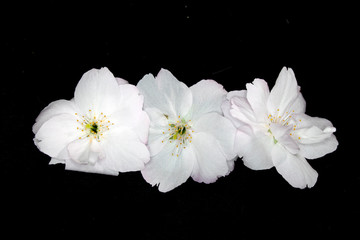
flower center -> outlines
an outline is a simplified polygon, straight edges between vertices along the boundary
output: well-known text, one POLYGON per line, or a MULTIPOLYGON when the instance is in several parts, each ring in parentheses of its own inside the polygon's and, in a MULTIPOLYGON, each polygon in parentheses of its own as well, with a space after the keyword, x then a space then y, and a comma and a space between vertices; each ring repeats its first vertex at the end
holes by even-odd
MULTIPOLYGON (((165 130, 161 133, 166 136, 162 142, 163 144, 166 140, 175 145, 175 150, 172 154, 172 156, 177 156, 178 158, 184 148, 185 150, 187 146, 187 145, 191 143, 192 141, 192 133, 194 132, 191 128, 191 120, 186 121, 185 119, 180 116, 178 116, 178 120, 174 121, 169 121, 168 127, 166 131, 165 130)), ((165 116, 168 118, 166 114, 165 116)))
MULTIPOLYGON (((270 126, 273 123, 279 124, 283 126, 290 126, 292 129, 289 135, 293 137, 294 137, 294 132, 301 122, 301 119, 295 119, 292 115, 294 112, 294 110, 293 110, 289 112, 285 112, 285 113, 283 116, 279 115, 280 109, 277 109, 276 114, 272 115, 273 114, 269 114, 267 118, 268 120, 268 132, 273 138, 275 145, 278 141, 274 136, 272 133, 270 126)), ((300 139, 300 137, 297 138, 300 139)))
POLYGON ((87 138, 94 139, 100 142, 101 138, 105 132, 109 130, 111 125, 115 125, 108 118, 108 117, 101 112, 100 114, 96 114, 90 109, 86 115, 79 116, 77 112, 74 114, 78 117, 77 122, 80 124, 77 126, 77 130, 80 131, 81 135, 80 135, 79 139, 87 138))

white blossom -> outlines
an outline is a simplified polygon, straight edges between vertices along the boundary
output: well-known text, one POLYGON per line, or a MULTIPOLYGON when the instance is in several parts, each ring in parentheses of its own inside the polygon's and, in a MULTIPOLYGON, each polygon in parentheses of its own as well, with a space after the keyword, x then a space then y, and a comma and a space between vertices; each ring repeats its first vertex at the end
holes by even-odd
POLYGON ((233 148, 236 130, 229 120, 222 116, 221 104, 225 99, 227 93, 221 85, 212 80, 203 80, 189 88, 183 83, 177 80, 169 71, 162 69, 155 78, 152 74, 145 75, 139 82, 137 86, 144 97, 144 108, 151 120, 150 125, 148 146, 150 151, 151 159, 141 172, 145 180, 152 185, 159 185, 159 191, 166 192, 172 190, 186 181, 190 176, 197 182, 211 183, 216 181, 218 177, 227 175, 233 168, 235 154, 233 148))
POLYGON ((121 172, 141 170, 149 160, 149 153, 146 146, 148 134, 149 119, 146 113, 142 110, 143 104, 143 98, 136 87, 119 78, 115 78, 106 67, 99 70, 93 69, 84 74, 77 85, 75 91, 74 98, 70 100, 58 100, 51 103, 39 114, 33 127, 33 131, 35 135, 34 142, 40 150, 51 157, 50 164, 61 163, 65 164, 65 169, 72 170, 116 175, 121 172))
POLYGON ((232 121, 237 130, 235 142, 235 149, 238 155, 242 157, 245 165, 253 170, 268 169, 274 166, 279 173, 294 187, 300 188, 311 187, 316 183, 318 174, 305 159, 313 159, 321 157, 336 150, 338 143, 333 133, 336 131, 331 122, 323 118, 311 117, 305 114, 305 101, 301 93, 293 71, 284 67, 280 73, 274 87, 270 92, 266 81, 259 79, 255 79, 252 84, 246 84, 246 90, 229 92, 227 98, 222 107, 226 117, 232 121))

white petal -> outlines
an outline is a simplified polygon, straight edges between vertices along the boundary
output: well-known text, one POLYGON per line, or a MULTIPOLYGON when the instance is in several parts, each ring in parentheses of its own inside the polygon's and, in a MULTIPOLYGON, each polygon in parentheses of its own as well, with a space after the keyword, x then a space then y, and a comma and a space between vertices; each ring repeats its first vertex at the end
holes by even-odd
POLYGON ((122 172, 135 171, 143 169, 146 162, 148 162, 150 158, 149 152, 147 148, 144 143, 142 143, 138 136, 135 132, 128 128, 118 126, 118 127, 111 128, 101 141, 101 145, 105 155, 105 158, 101 161, 99 161, 105 169, 122 172))
POLYGON ((331 122, 323 118, 313 117, 303 114, 299 115, 295 115, 299 123, 300 123, 294 134, 298 140, 300 149, 300 154, 306 158, 313 159, 321 157, 336 150, 338 145, 338 141, 337 140, 333 133, 336 131, 331 122))
POLYGON ((271 150, 274 144, 273 140, 268 136, 258 131, 256 135, 253 131, 249 126, 246 125, 238 129, 236 136, 235 145, 235 149, 238 155, 243 158, 244 165, 251 169, 255 170, 259 170, 268 169, 273 167, 271 156, 271 150))
POLYGON ((163 143, 168 140, 168 136, 166 140, 165 138, 166 138, 164 133, 167 131, 168 127, 168 120, 161 111, 155 108, 147 108, 146 110, 148 114, 151 121, 150 122, 149 134, 148 141, 148 146, 150 153, 151 157, 157 154, 161 151, 165 144, 163 143))
POLYGON ((146 108, 145 110, 147 113, 150 119, 150 126, 153 127, 167 127, 168 125, 168 120, 167 118, 159 109, 155 108, 146 108))
POLYGON ((270 125, 270 129, 276 141, 277 141, 286 148, 289 152, 293 154, 297 154, 299 151, 299 147, 297 143, 292 137, 290 134, 292 130, 293 129, 289 126, 284 126, 280 124, 275 123, 271 123, 270 125))
POLYGON ((276 113, 282 116, 288 111, 294 111, 296 113, 300 112, 304 112, 305 108, 303 99, 302 96, 299 96, 300 92, 293 70, 291 68, 287 69, 284 67, 281 71, 277 79, 275 84, 270 93, 269 97, 268 108, 271 114, 275 115, 276 113))
POLYGON ((145 180, 153 186, 155 185, 159 185, 159 191, 163 192, 167 192, 179 186, 187 180, 192 172, 195 160, 195 155, 191 148, 183 149, 180 155, 176 157, 176 153, 174 154, 176 148, 174 144, 167 143, 164 147, 159 153, 152 157, 150 161, 146 164, 145 168, 141 172, 145 180))
POLYGON ((94 69, 90 70, 83 75, 76 87, 74 97, 75 103, 79 108, 85 115, 90 109, 97 114, 103 112, 109 116, 113 111, 117 109, 118 102, 119 98, 119 86, 115 78, 111 72, 106 68, 101 68, 100 70, 94 69))
POLYGON ((229 100, 225 100, 222 104, 222 107, 221 107, 225 118, 229 119, 236 128, 240 127, 242 124, 242 122, 237 119, 233 118, 230 112, 230 102, 229 100))
POLYGON ((120 85, 129 84, 128 81, 125 80, 121 78, 117 77, 115 78, 119 86, 120 85))
POLYGON ((247 124, 252 125, 257 122, 257 120, 253 111, 247 99, 246 98, 238 97, 233 97, 230 101, 231 104, 230 111, 231 116, 241 122, 247 124))
POLYGON ((247 97, 247 91, 245 90, 236 90, 228 92, 227 97, 228 100, 230 100, 234 97, 245 98, 247 97))
POLYGON ((39 150, 52 157, 63 159, 65 159, 69 156, 66 156, 67 151, 64 151, 69 143, 79 138, 79 134, 77 130, 78 124, 76 120, 75 115, 65 114, 60 114, 51 118, 47 121, 43 123, 39 130, 36 133, 34 141, 37 146, 39 150))
POLYGON ((74 115, 76 111, 76 107, 73 101, 63 100, 58 100, 51 103, 41 111, 39 115, 36 119, 36 121, 34 125, 33 126, 33 133, 36 134, 44 122, 57 115, 66 113, 72 115, 74 115))
POLYGON ((98 158, 103 155, 101 147, 99 143, 94 139, 90 137, 85 137, 81 139, 78 139, 70 143, 67 147, 70 158, 76 162, 80 164, 95 164, 96 161, 97 163, 98 158))
POLYGON ((314 186, 317 180, 318 174, 309 164, 303 156, 295 155, 291 154, 280 145, 277 144, 273 149, 272 154, 272 158, 277 171, 279 172, 288 183, 294 187, 299 188, 303 188, 308 187, 310 188, 314 186))
MULTIPOLYGON (((333 125, 330 121, 324 118, 314 117, 309 116, 305 114, 295 114, 293 115, 296 120, 298 124, 297 129, 302 129, 311 128, 309 127, 315 126, 322 130, 328 129, 327 131, 331 129, 334 130, 333 125)), ((335 131, 330 131, 333 132, 335 131)))
POLYGON ((139 94, 138 90, 134 85, 127 84, 119 86, 119 95, 118 104, 117 108, 115 112, 109 116, 112 122, 117 125, 130 127, 134 131, 137 133, 143 143, 147 142, 148 135, 148 131, 150 122, 148 115, 143 111, 143 96, 139 94))
POLYGON ((233 159, 236 155, 234 149, 236 129, 230 121, 216 112, 212 112, 214 113, 209 113, 202 116, 195 122, 192 128, 196 133, 201 132, 207 133, 212 135, 216 140, 220 146, 223 153, 226 157, 227 160, 233 159))
POLYGON ((338 145, 338 141, 334 135, 331 135, 330 137, 326 139, 321 142, 312 144, 299 144, 300 150, 299 154, 304 157, 308 159, 314 159, 319 158, 336 150, 338 145))
POLYGON ((49 161, 49 165, 61 164, 65 164, 65 160, 56 158, 51 158, 50 163, 49 161))
POLYGON ((97 162, 94 164, 80 164, 70 159, 68 160, 66 160, 65 169, 67 170, 83 172, 94 173, 111 175, 116 176, 119 174, 118 171, 114 171, 109 169, 104 168, 99 162, 97 162))
POLYGON ((149 130, 150 120, 146 112, 142 111, 140 116, 139 117, 137 122, 133 128, 131 129, 135 132, 136 132, 141 142, 145 144, 148 142, 148 136, 149 130))
POLYGON ((132 104, 132 108, 133 107, 137 109, 142 109, 144 100, 143 96, 140 94, 139 90, 135 85, 129 84, 122 84, 124 85, 120 85, 118 89, 119 93, 119 106, 122 107, 125 105, 132 104))
POLYGON ((233 97, 237 97, 246 98, 246 90, 241 90, 243 91, 232 91, 227 94, 227 96, 226 100, 223 101, 222 108, 223 113, 225 117, 231 121, 236 128, 240 127, 240 126, 244 125, 244 123, 236 118, 233 117, 230 112, 231 108, 231 102, 230 102, 233 97))
POLYGON ((213 80, 202 80, 190 87, 192 94, 193 98, 192 115, 191 119, 196 119, 206 113, 214 112, 218 113, 222 115, 221 106, 226 97, 227 93, 223 86, 219 84, 213 80))
POLYGON ((191 175, 194 180, 198 182, 211 183, 216 181, 219 177, 228 175, 229 170, 229 166, 228 166, 226 157, 223 152, 220 145, 216 139, 210 134, 201 132, 199 133, 194 133, 192 142, 189 146, 194 152, 196 156, 196 160, 193 171, 191 175))
POLYGON ((141 79, 137 85, 142 95, 144 95, 144 108, 150 108, 148 107, 158 108, 163 114, 170 115, 174 117, 179 115, 183 116, 187 115, 192 105, 192 94, 190 89, 183 83, 179 81, 168 71, 162 68, 155 79, 151 74, 146 75, 141 79))
POLYGON ((260 121, 264 121, 264 120, 268 114, 267 107, 267 103, 269 95, 269 89, 267 84, 264 80, 260 79, 255 79, 252 84, 248 83, 247 85, 246 83, 247 93, 247 99, 253 110, 257 120, 260 121))

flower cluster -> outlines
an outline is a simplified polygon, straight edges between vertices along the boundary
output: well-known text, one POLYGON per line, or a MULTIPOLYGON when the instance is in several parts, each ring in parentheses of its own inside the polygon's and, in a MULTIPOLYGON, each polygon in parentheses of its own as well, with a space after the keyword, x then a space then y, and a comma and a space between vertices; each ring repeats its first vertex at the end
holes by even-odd
POLYGON ((318 158, 336 150, 338 143, 334 135, 335 129, 329 120, 316 117, 311 117, 305 114, 305 101, 301 93, 293 71, 284 67, 281 71, 271 92, 265 80, 257 79, 246 85, 246 90, 228 92, 214 80, 203 80, 190 87, 176 79, 169 71, 162 68, 155 78, 152 74, 145 75, 136 86, 130 84, 125 80, 117 78, 106 68, 90 70, 83 75, 75 89, 74 98, 70 100, 58 100, 51 103, 39 114, 33 127, 34 141, 39 150, 51 157, 50 164, 62 163, 69 170, 115 175, 120 172, 141 171, 142 176, 149 184, 158 186, 159 191, 164 192, 170 191, 185 182, 191 177, 196 182, 213 183, 220 177, 228 175, 234 168, 234 161, 240 156, 246 166, 255 170, 267 169, 274 167, 291 186, 299 188, 312 187, 316 183, 318 174, 306 160, 318 158))

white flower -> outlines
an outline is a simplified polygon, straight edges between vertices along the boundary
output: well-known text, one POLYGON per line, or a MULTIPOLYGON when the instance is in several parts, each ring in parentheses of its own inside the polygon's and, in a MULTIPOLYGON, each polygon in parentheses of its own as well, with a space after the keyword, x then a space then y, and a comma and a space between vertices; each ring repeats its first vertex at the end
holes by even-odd
POLYGON ((293 71, 284 67, 280 73, 274 87, 270 93, 267 83, 263 80, 259 79, 255 79, 252 84, 246 84, 247 90, 228 92, 227 99, 222 106, 225 116, 229 118, 238 129, 235 142, 235 148, 239 156, 243 156, 244 164, 248 167, 255 170, 268 169, 274 166, 279 173, 294 187, 300 188, 311 187, 316 183, 318 174, 309 164, 305 158, 310 159, 318 158, 337 149, 338 142, 333 134, 336 130, 329 120, 316 117, 311 117, 305 114, 305 101, 301 93, 293 71))
POLYGON ((60 100, 52 102, 39 114, 33 127, 33 131, 35 135, 34 142, 39 150, 52 157, 50 164, 64 163, 66 169, 79 171, 118 175, 118 172, 134 171, 143 169, 145 164, 150 158, 146 144, 148 135, 149 119, 146 113, 142 110, 143 104, 143 98, 136 87, 119 78, 115 78, 106 67, 99 70, 93 69, 83 75, 75 90, 74 98, 70 100, 60 100))
POLYGON ((144 97, 144 108, 151 120, 150 124, 148 145, 151 157, 150 161, 141 172, 145 180, 152 185, 159 185, 159 191, 166 192, 171 190, 185 182, 191 176, 196 182, 213 183, 218 177, 227 175, 233 168, 233 161, 236 155, 233 149, 236 130, 229 120, 222 116, 221 104, 226 98, 226 92, 221 85, 212 80, 203 80, 189 88, 183 83, 177 80, 169 71, 162 69, 155 79, 152 74, 145 75, 139 82, 137 86, 144 97))

